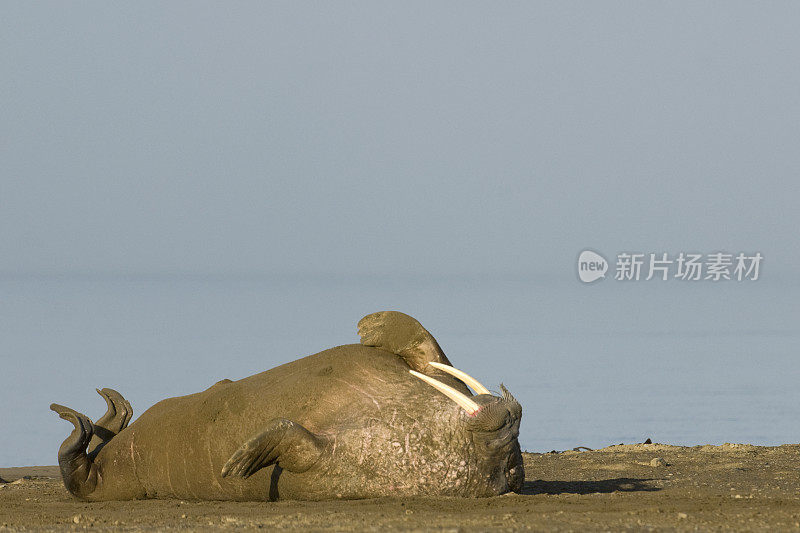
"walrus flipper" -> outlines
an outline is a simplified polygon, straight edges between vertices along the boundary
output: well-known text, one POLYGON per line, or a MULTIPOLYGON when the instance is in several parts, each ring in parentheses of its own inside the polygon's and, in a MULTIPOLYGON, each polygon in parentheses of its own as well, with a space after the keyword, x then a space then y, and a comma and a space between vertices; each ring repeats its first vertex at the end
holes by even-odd
POLYGON ((129 402, 118 392, 109 388, 103 388, 102 390, 96 389, 98 393, 106 401, 107 407, 106 413, 94 423, 94 434, 89 444, 89 456, 91 460, 97 455, 102 447, 128 425, 133 415, 133 410, 129 402))
POLYGON ((65 486, 72 494, 81 499, 86 499, 95 489, 97 485, 97 466, 93 464, 86 452, 87 447, 94 433, 94 426, 91 420, 84 415, 67 407, 57 404, 51 404, 50 409, 57 413, 62 419, 70 421, 75 427, 73 431, 62 444, 58 453, 58 461, 65 486))
POLYGON ((451 364, 432 335, 415 319, 408 315, 395 311, 382 311, 365 316, 358 323, 358 332, 361 338, 361 344, 375 347, 392 352, 402 357, 413 370, 428 374, 432 373, 432 369, 427 365, 431 362, 441 363, 447 365, 451 364))
POLYGON ((301 473, 307 470, 318 460, 324 449, 326 442, 324 438, 312 433, 301 425, 287 419, 278 418, 271 421, 265 430, 249 440, 234 453, 224 466, 222 470, 222 477, 237 476, 248 478, 262 468, 275 464, 285 470, 296 473, 301 473))

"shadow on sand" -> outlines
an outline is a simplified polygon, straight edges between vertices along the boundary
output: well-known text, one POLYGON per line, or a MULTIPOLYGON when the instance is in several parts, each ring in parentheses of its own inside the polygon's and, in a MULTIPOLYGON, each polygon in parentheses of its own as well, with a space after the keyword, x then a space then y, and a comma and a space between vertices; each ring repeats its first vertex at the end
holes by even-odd
POLYGON ((521 494, 531 495, 540 494, 579 494, 625 492, 652 492, 662 490, 647 483, 655 479, 621 478, 593 481, 552 481, 538 480, 525 482, 521 494))

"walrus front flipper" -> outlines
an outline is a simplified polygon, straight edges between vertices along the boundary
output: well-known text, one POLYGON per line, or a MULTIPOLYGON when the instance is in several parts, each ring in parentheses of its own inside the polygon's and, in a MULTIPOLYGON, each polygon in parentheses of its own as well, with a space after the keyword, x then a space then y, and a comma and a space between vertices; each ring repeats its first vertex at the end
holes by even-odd
POLYGON ((249 440, 234 453, 224 466, 222 470, 222 477, 235 476, 248 478, 261 468, 276 464, 285 470, 296 473, 305 472, 318 460, 325 447, 325 439, 310 432, 301 425, 286 419, 275 419, 270 422, 265 430, 249 440))
POLYGON ((413 370, 428 374, 432 370, 427 366, 431 362, 441 363, 447 365, 451 364, 432 335, 415 319, 408 315, 395 311, 382 311, 365 316, 358 323, 358 332, 361 338, 361 344, 375 347, 392 352, 402 357, 413 370))
POLYGON ((89 450, 88 454, 91 460, 97 455, 102 447, 128 425, 133 415, 133 411, 129 402, 118 392, 109 388, 96 389, 99 395, 103 397, 107 405, 107 410, 105 414, 94 423, 94 434, 89 444, 89 450))
POLYGON ((86 452, 87 447, 93 435, 94 425, 88 417, 69 408, 58 404, 51 404, 50 409, 57 413, 63 419, 70 421, 76 427, 62 444, 58 453, 58 458, 60 469, 65 487, 75 496, 81 499, 86 499, 95 489, 97 485, 97 466, 91 462, 86 452))

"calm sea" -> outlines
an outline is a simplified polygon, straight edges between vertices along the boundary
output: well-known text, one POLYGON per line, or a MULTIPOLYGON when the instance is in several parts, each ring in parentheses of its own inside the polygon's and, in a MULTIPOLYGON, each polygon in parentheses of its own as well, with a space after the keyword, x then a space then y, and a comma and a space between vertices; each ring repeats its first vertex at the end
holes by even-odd
POLYGON ((336 345, 358 342, 356 323, 364 314, 383 309, 401 310, 418 318, 435 336, 453 363, 495 390, 502 381, 523 404, 522 447, 532 452, 639 442, 646 440, 685 445, 738 442, 768 445, 800 442, 800 311, 798 286, 763 279, 755 282, 617 282, 609 278, 586 287, 571 275, 562 278, 432 277, 199 278, 159 277, 7 277, 0 281, 0 466, 55 464, 58 447, 72 427, 47 409, 51 402, 64 403, 97 419, 106 407, 93 388, 110 386, 125 394, 138 414, 160 399, 200 391, 222 378, 240 378, 336 345))

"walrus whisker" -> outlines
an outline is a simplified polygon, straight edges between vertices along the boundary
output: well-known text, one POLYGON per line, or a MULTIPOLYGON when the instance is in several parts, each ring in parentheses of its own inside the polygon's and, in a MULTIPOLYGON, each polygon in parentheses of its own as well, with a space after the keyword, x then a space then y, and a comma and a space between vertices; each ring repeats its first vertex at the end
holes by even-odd
POLYGON ((489 390, 485 387, 476 379, 464 372, 452 366, 436 362, 429 362, 428 364, 436 368, 454 376, 462 381, 471 388, 478 394, 491 394, 489 390))
POLYGON ((408 370, 412 375, 424 381, 454 401, 460 406, 469 414, 471 415, 477 412, 481 408, 478 404, 465 395, 449 386, 431 377, 413 370, 408 370))

